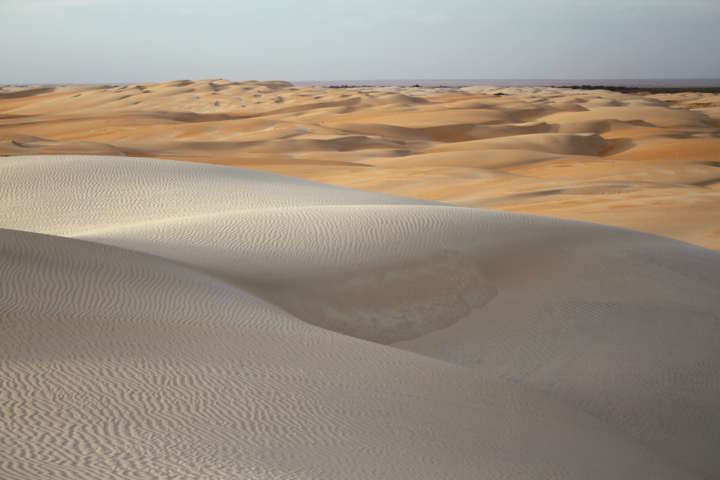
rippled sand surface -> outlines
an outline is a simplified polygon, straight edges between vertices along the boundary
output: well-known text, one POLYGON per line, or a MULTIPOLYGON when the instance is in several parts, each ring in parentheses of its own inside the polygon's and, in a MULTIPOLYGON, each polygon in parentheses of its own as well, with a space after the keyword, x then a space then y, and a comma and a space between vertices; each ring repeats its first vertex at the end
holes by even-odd
POLYGON ((493 87, 437 88, 384 87, 350 88, 295 87, 285 82, 231 82, 220 80, 120 86, 6 87, 0 90, 0 155, 23 155, 49 153, 142 156, 251 167, 349 187, 457 204, 594 222, 663 235, 716 250, 720 249, 720 96, 707 93, 648 94, 544 88, 497 88, 493 87))
MULTIPOLYGON (((388 196, 228 166, 117 156, 43 155, 0 157, 0 478, 138 479, 143 478, 376 479, 703 479, 719 476, 720 372, 720 254, 682 242, 618 228, 388 196)), ((614 142, 598 135, 534 133, 522 140, 531 149, 601 149, 614 142)), ((283 141, 326 145, 332 139, 287 139, 283 141)), ((500 152, 506 138, 467 141, 489 142, 500 152)), ((186 119, 161 128, 189 128, 186 119)), ((259 141, 264 149, 283 140, 259 141)), ((418 124, 434 119, 417 115, 418 124)), ((459 142, 441 142, 449 150, 459 142)))

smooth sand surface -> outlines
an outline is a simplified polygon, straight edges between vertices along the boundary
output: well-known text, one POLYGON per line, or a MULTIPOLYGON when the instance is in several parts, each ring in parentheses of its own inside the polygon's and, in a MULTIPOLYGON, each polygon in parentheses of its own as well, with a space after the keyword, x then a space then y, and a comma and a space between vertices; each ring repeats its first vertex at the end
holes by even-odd
MULTIPOLYGON (((617 228, 385 196, 237 168, 182 162, 100 156, 15 156, 0 159, 0 351, 0 478, 319 478, 496 479, 716 478, 720 473, 720 382, 720 254, 685 243, 617 228)), ((569 140, 536 135, 526 141, 552 148, 569 140)))
POLYGON ((212 80, 117 86, 0 87, 0 155, 58 154, 96 154, 153 157, 249 167, 354 188, 461 205, 536 214, 612 225, 666 236, 720 251, 720 95, 707 93, 623 93, 600 90, 477 87, 447 88, 378 87, 358 88, 295 87, 285 82, 235 82, 212 80))

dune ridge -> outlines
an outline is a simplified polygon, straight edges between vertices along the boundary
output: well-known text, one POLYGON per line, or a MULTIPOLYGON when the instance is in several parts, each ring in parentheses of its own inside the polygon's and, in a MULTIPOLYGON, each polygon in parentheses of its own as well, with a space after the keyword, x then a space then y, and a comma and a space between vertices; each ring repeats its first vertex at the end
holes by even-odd
POLYGON ((573 478, 590 469, 607 478, 694 478, 595 420, 522 387, 480 377, 467 369, 315 329, 238 289, 162 259, 76 240, 2 229, 0 240, 4 283, 2 355, 3 429, 0 433, 0 472, 8 479, 71 477, 76 478, 471 478, 477 477, 573 478), (549 433, 553 436, 552 445, 542 441, 549 433))
POLYGON ((235 82, 219 79, 131 85, 0 87, 0 155, 89 154, 160 158, 249 167, 348 187, 453 204, 593 222, 659 234, 720 251, 720 173, 714 164, 720 157, 720 95, 709 92, 682 92, 579 90, 561 88, 473 86, 458 88, 386 87, 330 88, 318 86, 297 87, 285 82, 235 82))
POLYGON ((0 279, 0 373, 1 389, 0 474, 11 479, 70 476, 77 478, 504 478, 711 478, 718 474, 720 372, 720 254, 681 242, 617 228, 387 196, 237 168, 151 159, 90 156, 16 156, 0 158, 0 279))

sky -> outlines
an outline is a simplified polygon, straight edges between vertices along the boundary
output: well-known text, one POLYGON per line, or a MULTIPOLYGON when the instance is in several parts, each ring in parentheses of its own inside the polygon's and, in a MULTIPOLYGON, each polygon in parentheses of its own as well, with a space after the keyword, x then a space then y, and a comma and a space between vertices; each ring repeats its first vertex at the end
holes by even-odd
POLYGON ((267 80, 460 79, 720 78, 720 0, 231 0, 0 0, 0 83, 108 83, 217 78, 267 80))

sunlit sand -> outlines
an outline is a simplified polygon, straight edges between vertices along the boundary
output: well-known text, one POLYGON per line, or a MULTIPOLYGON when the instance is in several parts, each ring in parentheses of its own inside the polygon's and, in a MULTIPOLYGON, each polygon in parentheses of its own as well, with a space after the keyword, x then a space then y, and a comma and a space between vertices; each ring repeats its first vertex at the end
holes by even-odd
MULTIPOLYGON (((111 156, 41 155, 0 158, 0 223, 0 381, 0 471, 2 478, 172 478, 455 479, 459 478, 608 479, 684 479, 711 477, 720 470, 716 447, 720 420, 713 412, 720 401, 719 368, 720 254, 678 241, 605 226, 448 205, 341 188, 239 168, 165 160, 111 156)), ((551 150, 592 149, 603 140, 535 133, 523 144, 551 150)))
POLYGON ((5 87, 0 93, 0 155, 71 153, 154 157, 250 167, 355 188, 462 205, 588 221, 659 234, 716 250, 720 249, 720 96, 708 93, 632 94, 595 90, 478 87, 456 88, 365 87, 355 88, 294 87, 284 82, 231 82, 218 80, 118 86, 66 87, 5 87))

